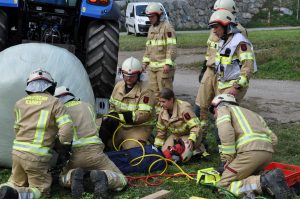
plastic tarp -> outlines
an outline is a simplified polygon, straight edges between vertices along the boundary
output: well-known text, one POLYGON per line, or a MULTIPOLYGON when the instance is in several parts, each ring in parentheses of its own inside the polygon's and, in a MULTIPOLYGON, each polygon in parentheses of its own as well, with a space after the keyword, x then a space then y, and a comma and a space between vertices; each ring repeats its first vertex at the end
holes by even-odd
POLYGON ((11 156, 12 144, 15 137, 15 133, 13 128, 14 122, 14 105, 18 100, 27 95, 25 91, 26 83, 27 78, 31 71, 37 68, 42 68, 49 72, 57 83, 57 86, 64 86, 69 87, 72 92, 83 101, 89 102, 94 106, 94 97, 88 76, 81 62, 77 58, 77 57, 65 49, 47 44, 35 43, 28 43, 26 44, 22 44, 8 48, 0 53, 0 116, 0 167, 11 168, 11 156))

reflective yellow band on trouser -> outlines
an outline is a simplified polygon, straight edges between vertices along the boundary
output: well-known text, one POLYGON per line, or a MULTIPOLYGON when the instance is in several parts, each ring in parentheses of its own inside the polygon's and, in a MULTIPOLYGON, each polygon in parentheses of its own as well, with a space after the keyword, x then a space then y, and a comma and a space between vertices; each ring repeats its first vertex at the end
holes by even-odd
POLYGON ((217 118, 216 123, 218 125, 219 125, 224 122, 229 121, 227 122, 231 122, 231 118, 230 115, 224 115, 221 117, 217 118))
POLYGON ((226 82, 218 81, 218 89, 220 90, 231 87, 235 84, 236 84, 238 80, 234 79, 236 80, 224 81, 226 82))
POLYGON ((163 146, 163 145, 165 141, 165 140, 159 138, 155 138, 155 140, 154 145, 157 146, 163 146))
POLYGON ((126 111, 133 111, 137 110, 144 111, 150 111, 152 110, 152 106, 145 104, 132 104, 128 103, 128 104, 115 99, 111 97, 109 101, 109 102, 115 106, 116 106, 116 108, 126 111))
POLYGON ((237 196, 239 196, 239 187, 241 186, 242 182, 240 181, 233 181, 230 186, 230 192, 237 196))
POLYGON ((19 195, 19 198, 17 199, 39 199, 41 196, 41 192, 36 188, 29 187, 28 190, 29 188, 29 190, 25 192, 26 191, 22 192, 24 191, 18 191, 19 195))
POLYGON ((43 147, 40 145, 28 143, 18 141, 14 140, 13 149, 16 150, 20 151, 24 151, 39 155, 40 156, 51 156, 51 152, 50 154, 51 149, 47 147, 43 147))
POLYGON ((219 145, 219 152, 225 154, 235 154, 236 152, 236 146, 234 145, 219 145))
POLYGON ((39 145, 41 145, 43 143, 45 131, 48 119, 49 111, 41 110, 40 114, 36 128, 35 136, 34 139, 33 143, 39 145))
POLYGON ((56 122, 58 126, 59 127, 67 123, 72 123, 72 121, 69 115, 67 114, 64 115, 56 119, 56 122))
POLYGON ((241 61, 248 60, 254 60, 253 53, 251 52, 243 52, 245 53, 241 53, 239 57, 240 62, 241 61))
POLYGON ((255 184, 246 184, 242 186, 242 181, 233 181, 230 186, 230 193, 231 191, 234 195, 239 196, 245 193, 252 192, 258 189, 257 185, 255 184))
POLYGON ((83 146, 91 144, 100 144, 102 143, 101 139, 97 136, 90 136, 92 137, 83 138, 77 139, 79 140, 74 140, 72 144, 72 148, 73 146, 74 148, 83 146))

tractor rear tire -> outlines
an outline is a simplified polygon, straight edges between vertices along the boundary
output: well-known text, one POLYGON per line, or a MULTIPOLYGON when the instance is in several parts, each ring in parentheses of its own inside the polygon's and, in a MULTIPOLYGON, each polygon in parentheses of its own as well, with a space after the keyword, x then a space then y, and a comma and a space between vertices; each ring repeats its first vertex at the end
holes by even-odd
POLYGON ((94 21, 89 24, 86 35, 85 45, 86 53, 85 66, 91 82, 93 89, 95 97, 100 98, 109 98, 112 92, 114 87, 117 67, 118 61, 119 39, 119 34, 118 23, 114 21, 94 21))
POLYGON ((6 47, 6 43, 8 35, 8 29, 7 31, 8 24, 7 15, 4 11, 0 9, 0 51, 4 50, 6 47))

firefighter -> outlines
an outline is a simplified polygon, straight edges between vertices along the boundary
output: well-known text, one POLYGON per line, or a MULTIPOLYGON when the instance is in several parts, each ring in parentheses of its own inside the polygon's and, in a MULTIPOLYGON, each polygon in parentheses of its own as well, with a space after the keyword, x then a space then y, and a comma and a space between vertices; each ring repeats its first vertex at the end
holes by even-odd
POLYGON ((188 148, 190 152, 187 159, 183 158, 181 160, 187 161, 192 155, 194 150, 198 153, 206 153, 205 149, 201 141, 201 129, 199 119, 195 115, 190 104, 187 102, 176 99, 173 91, 167 88, 163 88, 160 92, 159 99, 160 104, 162 108, 158 116, 157 126, 157 133, 154 144, 157 147, 161 147, 162 151, 166 157, 169 157, 170 147, 174 146, 180 139, 187 143, 188 148))
POLYGON ((104 137, 105 140, 110 140, 106 145, 111 148, 113 147, 119 149, 129 149, 135 147, 139 147, 140 143, 145 145, 153 129, 153 114, 154 98, 153 93, 143 81, 141 81, 142 69, 141 63, 135 57, 130 57, 125 60, 122 65, 122 71, 123 81, 118 82, 115 86, 110 99, 110 111, 109 116, 105 117, 103 120, 100 131, 100 137, 104 137), (116 127, 121 123, 123 126, 116 131, 116 127), (111 135, 109 139, 107 139, 107 134, 111 135), (116 136, 112 136, 114 132, 116 136))
POLYGON ((12 158, 12 173, 7 183, 1 185, 0 192, 0 198, 18 199, 36 199, 42 196, 46 197, 50 196, 50 188, 52 181, 51 173, 47 172, 50 166, 51 150, 57 137, 62 145, 65 146, 66 150, 70 150, 71 146, 73 131, 73 123, 69 115, 67 114, 63 105, 58 99, 53 96, 55 90, 56 84, 50 74, 46 70, 38 69, 32 72, 27 80, 27 84, 26 91, 28 95, 16 102, 15 109, 15 121, 14 128, 16 133, 16 137, 13 143, 12 158))
POLYGON ((277 144, 277 137, 269 128, 263 118, 259 115, 245 108, 240 107, 237 103, 233 95, 227 94, 222 94, 215 97, 211 104, 210 110, 216 120, 216 123, 221 141, 219 148, 221 159, 224 163, 224 171, 218 185, 226 188, 237 196, 249 194, 260 194, 267 190, 277 198, 281 199, 290 197, 290 193, 281 170, 274 170, 264 175, 258 175, 258 172, 271 162, 274 151, 273 147, 277 144))
POLYGON ((91 105, 76 98, 74 94, 67 88, 62 86, 56 89, 55 96, 59 98, 59 100, 63 102, 74 123, 75 129, 73 139, 71 159, 65 167, 63 173, 60 177, 60 184, 71 189, 73 198, 80 199, 84 191, 83 180, 84 175, 90 173, 90 177, 91 181, 94 185, 94 193, 97 199, 100 197, 109 199, 108 190, 122 190, 127 184, 125 176, 121 172, 111 160, 103 153, 104 145, 98 135, 99 129, 95 122, 96 116, 94 109, 91 105))
MULTIPOLYGON (((216 53, 218 48, 218 44, 221 39, 211 30, 209 37, 207 41, 207 50, 204 63, 201 71, 199 77, 199 81, 200 85, 195 102, 195 111, 196 115, 200 117, 200 121, 203 132, 203 142, 207 147, 206 139, 208 124, 208 108, 212 100, 215 96, 217 92, 217 75, 215 71, 215 61, 216 53)), ((213 6, 214 11, 221 10, 227 10, 234 14, 238 11, 235 2, 232 0, 217 0, 213 6)), ((246 38, 247 36, 247 32, 245 28, 238 22, 236 27, 237 27, 246 38)))
POLYGON ((150 88, 154 91, 156 96, 156 100, 158 101, 159 90, 160 92, 164 88, 168 88, 173 89, 173 82, 175 70, 176 46, 176 39, 175 32, 173 28, 169 23, 169 22, 163 19, 163 10, 159 3, 150 3, 146 8, 145 12, 149 19, 151 24, 148 34, 146 45, 146 50, 143 57, 143 71, 148 67, 150 68, 149 73, 149 84, 150 88))

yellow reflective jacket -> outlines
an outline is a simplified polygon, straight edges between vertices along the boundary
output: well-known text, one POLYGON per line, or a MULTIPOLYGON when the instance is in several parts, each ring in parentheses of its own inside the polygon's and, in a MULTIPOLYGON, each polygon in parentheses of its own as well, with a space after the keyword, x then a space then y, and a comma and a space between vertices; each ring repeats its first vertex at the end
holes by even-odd
POLYGON ((173 66, 175 65, 176 53, 176 37, 175 32, 173 28, 168 22, 164 21, 159 23, 159 25, 155 26, 151 25, 150 29, 149 27, 148 35, 146 43, 146 50, 144 54, 143 61, 145 63, 149 63, 149 65, 150 69, 154 69, 161 68, 166 64, 173 66))
POLYGON ((73 123, 69 115, 67 114, 63 104, 58 99, 47 93, 35 93, 25 97, 16 102, 15 107, 15 123, 14 127, 16 134, 13 146, 13 154, 20 155, 20 152, 27 152, 41 157, 39 161, 48 161, 51 157, 51 148, 53 147, 54 141, 57 135, 62 144, 70 144, 73 136, 73 123))

